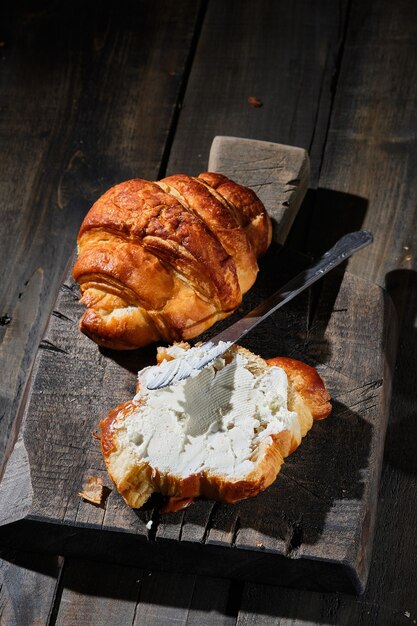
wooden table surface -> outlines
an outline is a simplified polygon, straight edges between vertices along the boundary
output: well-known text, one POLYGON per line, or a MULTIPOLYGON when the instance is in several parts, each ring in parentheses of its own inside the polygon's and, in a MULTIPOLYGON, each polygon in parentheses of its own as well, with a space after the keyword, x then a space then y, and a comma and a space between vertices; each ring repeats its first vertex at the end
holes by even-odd
POLYGON ((0 625, 35 624, 240 624, 338 624, 387 625, 417 623, 417 418, 415 406, 417 338, 415 321, 417 312, 416 243, 417 189, 417 8, 415 0, 317 0, 213 0, 70 2, 24 0, 3 3, 0 24, 0 139, 1 143, 0 220, 0 457, 4 455, 36 351, 49 316, 82 219, 92 202, 112 184, 136 176, 153 179, 175 172, 197 173, 205 169, 213 136, 233 135, 301 146, 309 150, 312 166, 310 189, 287 242, 296 251, 318 255, 343 232, 365 226, 374 233, 375 243, 349 261, 348 271, 385 287, 393 300, 400 323, 399 344, 381 484, 372 562, 367 590, 363 596, 311 592, 150 570, 21 551, 19 545, 2 551, 0 569, 0 625), (249 104, 250 96, 260 100, 262 107, 249 104))

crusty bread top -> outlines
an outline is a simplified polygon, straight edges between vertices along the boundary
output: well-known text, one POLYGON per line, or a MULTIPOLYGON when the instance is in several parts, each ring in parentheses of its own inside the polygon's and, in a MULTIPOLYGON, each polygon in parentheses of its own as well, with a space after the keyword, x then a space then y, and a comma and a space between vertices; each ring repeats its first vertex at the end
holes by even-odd
MULTIPOLYGON (((191 437, 184 439, 186 446, 196 445, 187 449, 186 461, 178 460, 185 449, 180 441, 183 426, 171 433, 169 423, 159 410, 145 418, 153 423, 150 430, 147 426, 136 427, 142 418, 138 418, 138 412, 145 411, 150 396, 140 391, 134 399, 115 409, 101 424, 101 448, 109 473, 123 497, 130 506, 139 507, 155 492, 180 498, 201 496, 231 502, 256 495, 274 481, 284 458, 294 450, 311 427, 314 419, 321 419, 330 413, 329 396, 320 377, 314 368, 289 358, 273 358, 268 362, 240 347, 235 347, 225 356, 225 361, 235 368, 244 367, 259 381, 281 380, 279 376, 283 376, 289 381, 284 402, 268 385, 267 390, 269 418, 264 411, 266 404, 256 404, 256 414, 243 419, 239 414, 223 412, 220 421, 215 396, 219 393, 219 385, 229 385, 226 368, 219 364, 220 372, 226 372, 224 379, 218 373, 215 385, 211 387, 199 381, 180 399, 184 407, 184 398, 192 401, 196 386, 201 384, 201 394, 207 394, 212 411, 207 422, 199 424, 200 417, 186 426, 191 437), (236 467, 230 470, 230 465, 222 451, 228 438, 228 428, 236 429, 232 446, 236 467), (170 460, 149 452, 150 440, 161 448, 169 450, 170 460), (201 450, 200 446, 205 446, 203 466, 193 465, 201 450), (271 371, 277 372, 279 367, 282 373, 275 379, 265 378, 271 371), (152 439, 147 441, 148 448, 143 448, 143 441, 153 431, 152 439), (239 454, 247 443, 251 453, 239 454), (219 467, 214 467, 210 458, 218 459, 219 467), (276 402, 288 405, 279 410, 276 402), (165 447, 164 439, 171 442, 165 447), (203 439, 196 441, 201 434, 203 439)), ((259 391, 251 391, 238 410, 243 413, 251 395, 256 395, 259 391)), ((236 368, 233 372, 233 384, 240 393, 236 377, 238 373, 236 368)), ((159 359, 170 355, 164 350, 159 353, 159 359)), ((187 420, 187 410, 178 420, 187 420)), ((229 401, 233 405, 235 399, 231 394, 229 401)), ((172 399, 174 408, 177 400, 172 399)))
POLYGON ((204 173, 197 177, 174 175, 157 182, 133 179, 112 187, 97 200, 84 219, 78 235, 78 258, 73 270, 73 278, 78 281, 87 310, 80 323, 81 330, 99 344, 118 349, 138 348, 159 339, 169 342, 195 337, 238 307, 244 294, 254 283, 258 270, 257 257, 265 252, 271 240, 271 222, 261 202, 252 191, 218 174, 204 173))

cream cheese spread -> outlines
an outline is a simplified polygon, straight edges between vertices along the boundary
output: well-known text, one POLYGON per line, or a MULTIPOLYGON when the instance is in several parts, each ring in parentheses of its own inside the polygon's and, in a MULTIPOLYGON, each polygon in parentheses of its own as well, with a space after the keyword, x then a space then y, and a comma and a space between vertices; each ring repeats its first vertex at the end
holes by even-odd
MULTIPOLYGON (((250 362, 243 353, 235 351, 231 359, 220 357, 194 375, 174 385, 154 390, 147 389, 146 384, 149 367, 139 372, 140 392, 133 401, 138 407, 127 416, 118 435, 136 456, 161 472, 167 472, 182 477, 205 471, 227 475, 232 479, 242 478, 255 468, 259 446, 263 443, 272 443, 271 436, 287 429, 297 436, 299 428, 297 414, 287 409, 288 383, 286 373, 279 367, 261 367, 250 362)), ((187 351, 175 346, 172 356, 183 357, 187 351)))
POLYGON ((216 344, 208 342, 201 346, 196 346, 190 349, 185 350, 175 345, 168 348, 167 353, 174 360, 165 360, 157 366, 152 366, 143 370, 140 380, 142 386, 146 386, 149 389, 155 389, 160 388, 169 384, 175 384, 185 378, 198 375, 200 370, 205 367, 226 351, 233 343, 221 341, 216 344))

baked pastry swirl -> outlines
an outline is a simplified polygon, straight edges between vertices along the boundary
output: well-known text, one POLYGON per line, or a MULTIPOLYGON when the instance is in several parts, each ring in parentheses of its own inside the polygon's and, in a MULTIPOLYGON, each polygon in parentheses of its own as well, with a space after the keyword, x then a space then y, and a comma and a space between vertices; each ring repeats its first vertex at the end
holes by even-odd
POLYGON ((258 271, 257 258, 265 252, 271 241, 271 223, 263 205, 253 191, 234 182, 220 174, 205 172, 196 177, 173 175, 156 182, 133 179, 112 187, 97 200, 84 219, 78 235, 78 258, 73 269, 73 277, 79 283, 82 296, 81 301, 88 308, 80 322, 81 331, 100 345, 118 349, 138 348, 158 340, 172 342, 194 337, 237 309, 245 292, 253 285, 258 271))

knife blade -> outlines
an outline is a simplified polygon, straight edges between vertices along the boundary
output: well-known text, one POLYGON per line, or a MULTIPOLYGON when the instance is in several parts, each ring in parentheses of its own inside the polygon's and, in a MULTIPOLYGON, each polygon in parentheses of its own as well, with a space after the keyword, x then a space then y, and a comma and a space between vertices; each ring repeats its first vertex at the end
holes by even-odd
POLYGON ((311 266, 290 280, 287 284, 272 295, 239 320, 216 335, 212 339, 198 347, 197 354, 186 352, 183 357, 164 362, 163 367, 159 365, 148 369, 146 380, 146 385, 149 390, 153 390, 172 385, 193 375, 219 357, 235 343, 239 341, 274 312, 290 301, 356 252, 370 244, 374 240, 372 235, 369 231, 363 230, 347 234, 337 241, 338 242, 311 266))

